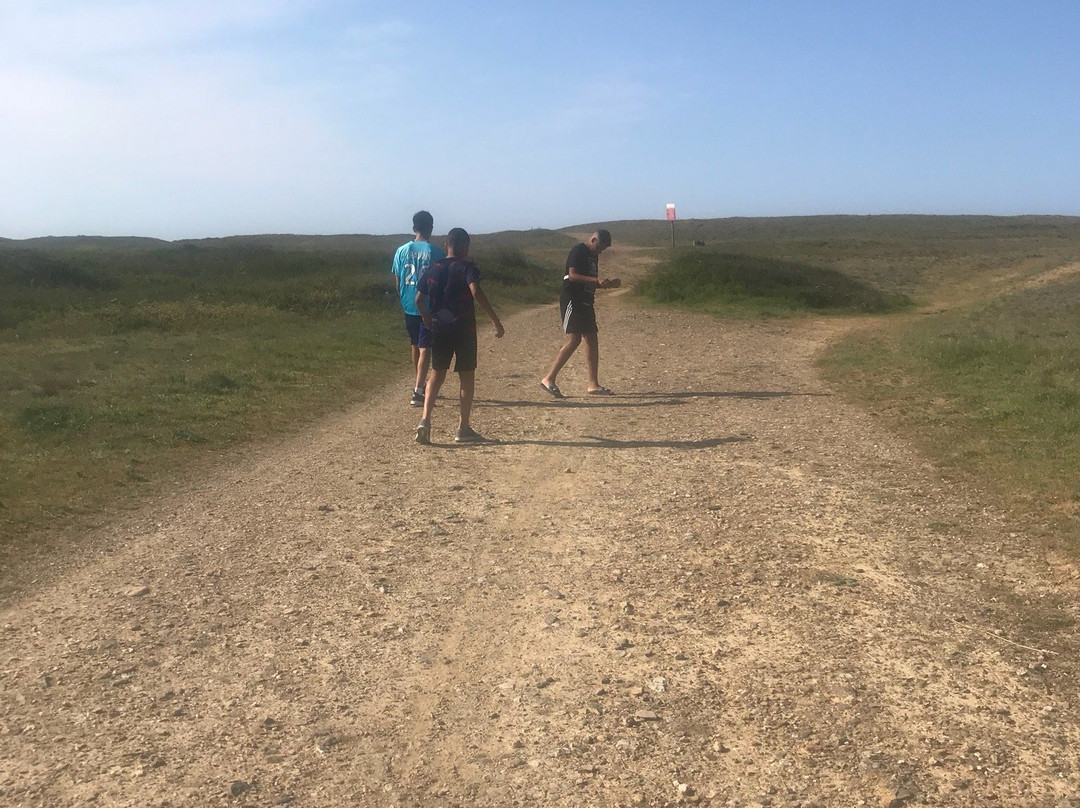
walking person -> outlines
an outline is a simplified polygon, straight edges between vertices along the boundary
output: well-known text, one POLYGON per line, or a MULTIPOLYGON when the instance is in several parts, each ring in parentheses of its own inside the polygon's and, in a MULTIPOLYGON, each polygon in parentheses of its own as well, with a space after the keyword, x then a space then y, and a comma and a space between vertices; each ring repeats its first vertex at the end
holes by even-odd
POLYGON ((430 360, 430 348, 431 334, 424 326, 416 305, 416 295, 418 282, 426 273, 432 262, 443 258, 447 255, 440 246, 429 243, 433 227, 433 217, 428 211, 422 210, 413 215, 414 239, 398 248, 394 257, 392 271, 395 276, 411 347, 411 356, 415 374, 415 381, 410 404, 419 407, 424 405, 424 393, 430 360))
POLYGON ((475 372, 477 364, 477 338, 474 300, 485 311, 495 328, 496 337, 501 338, 506 331, 480 286, 481 274, 476 264, 469 260, 470 236, 463 228, 452 228, 446 237, 447 257, 433 263, 418 287, 416 303, 425 327, 431 332, 431 372, 427 381, 422 417, 415 431, 415 442, 426 445, 430 443, 432 410, 452 361, 456 357, 454 368, 459 377, 459 424, 455 439, 459 443, 481 443, 486 439, 471 428, 470 419, 475 389, 475 372))
POLYGON ((600 384, 598 377, 599 354, 598 347, 598 330, 594 307, 595 290, 599 289, 616 288, 622 284, 619 278, 600 278, 599 273, 599 255, 611 245, 611 233, 605 229, 599 229, 584 242, 578 243, 571 249, 566 262, 566 272, 560 297, 560 313, 565 339, 549 371, 540 381, 540 386, 556 399, 565 397, 556 382, 557 375, 581 343, 585 341, 588 381, 587 394, 609 396, 613 392, 600 384))

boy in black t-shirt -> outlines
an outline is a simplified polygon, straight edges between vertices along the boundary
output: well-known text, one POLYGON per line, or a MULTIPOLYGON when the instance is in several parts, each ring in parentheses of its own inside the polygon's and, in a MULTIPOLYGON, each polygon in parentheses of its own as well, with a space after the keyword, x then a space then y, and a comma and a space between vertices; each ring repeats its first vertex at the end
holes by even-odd
POLYGON ((585 340, 588 378, 587 392, 591 395, 612 395, 611 391, 601 385, 598 379, 598 331, 593 304, 596 289, 615 288, 621 285, 619 278, 600 279, 598 269, 598 257, 611 243, 611 233, 601 228, 591 235, 587 241, 574 246, 568 255, 560 300, 560 313, 565 339, 547 375, 540 380, 541 388, 556 398, 565 398, 556 383, 557 375, 583 340, 585 340))
POLYGON ((480 286, 480 270, 469 258, 470 235, 462 228, 454 228, 448 232, 446 244, 447 257, 433 263, 417 288, 416 303, 425 327, 432 332, 431 353, 431 372, 427 380, 422 417, 415 431, 416 443, 430 444, 430 420, 435 401, 449 369, 452 358, 456 357, 455 369, 460 379, 460 421, 455 443, 474 443, 486 440, 470 427, 470 417, 475 387, 475 371, 477 363, 477 344, 474 300, 485 310, 494 325, 497 339, 504 335, 504 328, 480 286))

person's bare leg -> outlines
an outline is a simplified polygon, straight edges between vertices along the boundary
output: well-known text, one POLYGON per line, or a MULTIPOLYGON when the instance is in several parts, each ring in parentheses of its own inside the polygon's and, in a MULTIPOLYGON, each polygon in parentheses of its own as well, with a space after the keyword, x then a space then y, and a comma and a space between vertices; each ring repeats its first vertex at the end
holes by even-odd
POLYGON ((586 349, 586 355, 588 378, 588 389, 590 392, 601 388, 598 378, 599 350, 598 349, 598 334, 594 332, 583 335, 586 349))
POLYGON ((459 428, 469 428, 475 388, 475 371, 465 371, 459 372, 460 386, 459 398, 460 418, 459 428))
POLYGON ((430 419, 435 400, 446 375, 446 370, 435 370, 428 374, 422 415, 415 431, 417 443, 427 446, 430 442, 430 419))
POLYGON ((416 348, 414 345, 414 365, 416 372, 415 390, 425 391, 426 387, 427 378, 430 365, 430 348, 416 348))
POLYGON ((430 421, 431 413, 440 389, 446 377, 447 370, 433 370, 428 375, 425 393, 425 398, 422 416, 422 420, 430 421))
POLYGON ((560 349, 547 375, 541 379, 541 383, 549 387, 554 384, 558 374, 580 344, 582 337, 580 334, 567 334, 563 345, 560 349))

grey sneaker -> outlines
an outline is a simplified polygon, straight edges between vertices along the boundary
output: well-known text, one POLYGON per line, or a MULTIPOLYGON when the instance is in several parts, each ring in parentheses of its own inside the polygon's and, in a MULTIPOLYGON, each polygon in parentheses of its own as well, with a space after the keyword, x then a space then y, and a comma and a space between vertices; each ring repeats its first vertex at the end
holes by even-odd
POLYGON ((415 429, 415 442, 422 445, 430 445, 430 423, 422 419, 415 429))
POLYGON ((414 391, 411 396, 410 405, 414 407, 421 407, 424 405, 425 397, 424 393, 414 391))
POLYGON ((485 438, 470 427, 465 426, 458 429, 455 439, 455 443, 477 443, 486 442, 485 438))

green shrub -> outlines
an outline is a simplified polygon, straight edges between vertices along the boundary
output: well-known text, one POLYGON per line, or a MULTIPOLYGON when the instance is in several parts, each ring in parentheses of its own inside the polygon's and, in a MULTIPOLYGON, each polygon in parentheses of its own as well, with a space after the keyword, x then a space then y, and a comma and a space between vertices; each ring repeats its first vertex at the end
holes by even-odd
POLYGON ((679 252, 649 275, 639 286, 639 292, 654 302, 717 310, 748 309, 759 311, 794 312, 805 311, 846 313, 857 312, 881 313, 904 307, 910 302, 902 295, 885 293, 840 272, 811 265, 756 256, 697 250, 679 252))

